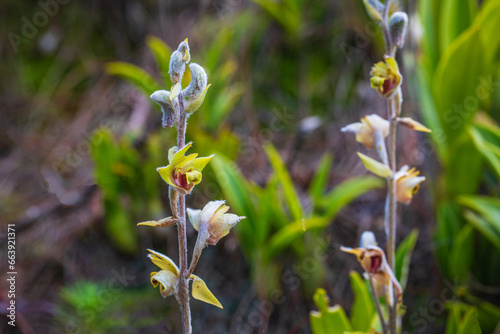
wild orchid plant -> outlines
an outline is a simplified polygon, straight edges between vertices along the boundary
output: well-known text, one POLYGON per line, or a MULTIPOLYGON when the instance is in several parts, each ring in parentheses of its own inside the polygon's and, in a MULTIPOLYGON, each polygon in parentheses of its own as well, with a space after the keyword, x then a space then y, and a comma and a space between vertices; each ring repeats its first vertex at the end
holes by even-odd
POLYGON ((406 13, 398 11, 395 1, 387 0, 383 3, 377 0, 364 0, 364 4, 370 17, 381 27, 385 43, 385 53, 384 60, 375 64, 371 71, 371 85, 379 94, 383 98, 387 100, 387 119, 374 114, 363 117, 360 122, 354 123, 344 127, 341 131, 356 133, 356 140, 370 149, 376 149, 381 161, 376 160, 361 153, 357 153, 367 169, 377 175, 386 179, 388 187, 385 208, 386 253, 382 248, 378 247, 373 233, 368 231, 362 234, 359 248, 340 247, 344 252, 355 254, 366 273, 368 278, 383 333, 396 334, 398 325, 398 309, 402 301, 402 288, 395 276, 395 244, 397 220, 397 202, 409 204, 413 196, 418 190, 419 186, 425 179, 415 168, 411 169, 406 165, 397 170, 396 153, 396 130, 398 123, 415 131, 432 132, 428 128, 408 117, 400 117, 403 98, 401 88, 402 78, 396 58, 396 50, 404 46, 408 17, 406 13), (384 319, 384 314, 379 298, 380 294, 384 294, 389 309, 388 314, 388 320, 384 319), (388 146, 385 145, 388 137, 388 146))
POLYGON ((202 210, 186 209, 190 222, 198 234, 191 261, 188 268, 188 253, 186 231, 186 214, 185 197, 190 194, 195 186, 201 182, 203 169, 209 163, 213 156, 199 158, 197 153, 185 155, 191 147, 192 143, 185 144, 185 136, 187 120, 202 104, 208 89, 207 80, 207 75, 203 67, 194 63, 190 63, 191 82, 186 88, 182 90, 181 82, 190 59, 188 39, 179 44, 179 48, 172 53, 169 66, 169 73, 173 85, 170 91, 160 90, 153 93, 150 98, 160 106, 163 113, 163 127, 170 127, 175 126, 177 130, 177 146, 172 147, 168 152, 169 166, 156 168, 161 177, 169 186, 169 199, 172 216, 155 221, 142 222, 137 224, 156 227, 166 227, 177 225, 179 253, 179 267, 167 256, 149 249, 149 257, 154 264, 161 269, 157 272, 152 272, 150 276, 151 282, 154 287, 159 286, 161 295, 165 298, 172 295, 176 298, 180 306, 182 317, 182 333, 192 333, 190 305, 188 290, 189 281, 193 281, 192 286, 192 294, 194 298, 216 306, 222 308, 221 304, 208 288, 203 280, 193 273, 204 248, 209 245, 216 245, 219 240, 228 234, 231 228, 244 218, 227 212, 230 208, 225 205, 225 201, 210 201, 202 210))

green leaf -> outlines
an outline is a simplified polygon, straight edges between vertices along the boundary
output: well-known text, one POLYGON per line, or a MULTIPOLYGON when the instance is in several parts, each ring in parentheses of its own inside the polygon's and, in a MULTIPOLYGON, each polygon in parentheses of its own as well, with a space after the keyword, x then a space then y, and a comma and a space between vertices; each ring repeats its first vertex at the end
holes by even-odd
POLYGON ((345 331, 351 331, 352 329, 351 325, 342 307, 338 305, 331 307, 328 306, 329 301, 325 290, 319 288, 314 295, 313 299, 319 311, 311 311, 310 314, 311 329, 313 334, 344 334, 345 331))
POLYGON ((474 24, 480 26, 482 31, 481 37, 482 37, 483 44, 488 46, 484 50, 486 54, 485 56, 488 62, 492 61, 498 54, 500 46, 500 40, 498 37, 498 23, 500 20, 500 1, 496 0, 491 0, 487 1, 484 1, 481 10, 475 19, 474 24))
POLYGON ((315 174, 311 182, 309 189, 309 194, 314 207, 322 200, 324 195, 326 188, 333 161, 333 155, 326 153, 328 154, 323 155, 315 174))
POLYGON ((485 72, 487 66, 484 53, 484 48, 481 42, 480 29, 478 26, 471 26, 455 40, 446 50, 440 60, 432 81, 432 89, 437 111, 439 115, 443 129, 448 141, 448 147, 463 133, 463 129, 469 124, 479 105, 469 105, 471 99, 476 99, 475 90, 485 72))
POLYGON ((468 311, 465 314, 460 322, 458 327, 457 334, 480 334, 482 333, 477 317, 477 312, 475 308, 474 307, 470 307, 468 311))
MULTIPOLYGON (((454 239, 459 232, 461 228, 465 223, 461 213, 461 208, 455 202, 444 202, 438 207, 437 218, 437 225, 434 237, 434 244, 436 248, 436 254, 440 265, 444 270, 448 270, 448 259, 450 255, 450 251, 454 241, 454 239)), ((449 277, 449 273, 446 271, 449 277)))
POLYGON ((326 227, 329 221, 322 217, 312 217, 305 219, 301 220, 292 222, 286 225, 275 233, 271 238, 265 247, 264 252, 264 259, 271 259, 279 253, 288 247, 296 240, 302 236, 306 231, 313 229, 326 227))
POLYGON ((124 62, 111 62, 106 64, 106 72, 112 75, 115 75, 127 80, 131 83, 137 88, 143 92, 149 97, 154 91, 161 89, 161 85, 148 73, 141 68, 135 65, 124 62))
POLYGON ((170 80, 169 69, 170 55, 171 57, 172 52, 171 48, 164 42, 160 39, 154 36, 149 36, 146 41, 147 45, 153 54, 154 57, 163 79, 165 87, 169 87, 172 84, 170 80))
POLYGON ((301 21, 300 16, 300 12, 296 12, 291 8, 273 0, 251 0, 259 5, 265 10, 292 35, 295 35, 297 32, 301 21))
POLYGON ((483 165, 483 161, 482 157, 471 140, 464 135, 468 134, 465 132, 460 142, 456 142, 454 147, 448 151, 448 160, 446 163, 445 171, 446 185, 448 194, 452 196, 457 195, 472 194, 477 192, 481 180, 483 165))
POLYGON ((457 334, 461 316, 461 312, 460 305, 458 304, 451 304, 446 326, 446 330, 445 334, 457 334))
POLYGON ((361 176, 359 177, 354 177, 339 184, 334 189, 324 196, 323 200, 320 202, 320 206, 325 210, 325 217, 329 222, 336 216, 338 212, 354 199, 367 192, 375 189, 379 189, 385 187, 385 181, 382 179, 370 176, 361 176))
POLYGON ((458 203, 471 209, 476 211, 481 214, 481 216, 489 222, 494 230, 500 235, 500 199, 492 197, 476 195, 472 195, 470 196, 462 196, 457 199, 458 203))
POLYGON ((283 188, 284 193, 287 203, 289 209, 291 213, 294 220, 303 220, 304 215, 301 203, 290 176, 285 166, 285 165, 278 152, 270 143, 269 143, 265 145, 265 150, 267 154, 274 171, 276 174, 283 188))
POLYGON ((500 249, 500 234, 493 228, 489 222, 477 215, 470 211, 466 211, 464 214, 465 219, 481 233, 491 242, 498 248, 500 249))
POLYGON ((370 330, 372 318, 375 313, 375 307, 368 288, 365 282, 357 272, 351 270, 350 275, 350 279, 351 287, 353 291, 354 295, 354 301, 352 305, 351 314, 351 321, 353 329, 357 331, 367 332, 370 330))
POLYGON ((477 5, 475 0, 443 0, 442 2, 441 14, 441 18, 439 23, 440 27, 440 42, 441 52, 444 52, 453 41, 464 31, 471 25, 474 16, 477 9, 477 5))
POLYGON ((472 226, 467 224, 463 227, 455 238, 448 261, 449 271, 450 274, 453 279, 459 281, 466 281, 468 273, 472 264, 474 253, 474 230, 472 226))
POLYGON ((358 152, 358 155, 362 161, 366 169, 377 175, 381 177, 386 178, 390 177, 392 173, 389 167, 383 163, 380 162, 370 157, 358 152))
POLYGON ((404 290, 406 285, 408 276, 411 257, 413 251, 418 237, 418 230, 413 229, 411 233, 401 242, 397 249, 396 253, 395 266, 396 266, 395 273, 396 277, 404 290))
MULTIPOLYGON (((441 3, 439 1, 431 0, 419 0, 417 3, 419 15, 423 29, 423 38, 421 39, 423 52, 422 53, 422 63, 425 69, 425 75, 428 80, 432 77, 438 62, 440 54, 438 39, 438 29, 440 18, 441 3)), ((431 127, 434 131, 437 127, 431 127)), ((422 108, 422 112, 424 112, 424 108, 422 108)))
POLYGON ((489 131, 477 126, 473 126, 469 128, 469 133, 477 150, 481 153, 496 174, 499 179, 500 177, 500 147, 493 143, 487 140, 488 132, 489 131))
POLYGON ((211 130, 215 131, 220 125, 231 111, 239 100, 243 93, 243 85, 236 83, 224 87, 224 94, 220 94, 216 97, 214 99, 213 103, 209 109, 210 115, 206 120, 206 126, 211 130))

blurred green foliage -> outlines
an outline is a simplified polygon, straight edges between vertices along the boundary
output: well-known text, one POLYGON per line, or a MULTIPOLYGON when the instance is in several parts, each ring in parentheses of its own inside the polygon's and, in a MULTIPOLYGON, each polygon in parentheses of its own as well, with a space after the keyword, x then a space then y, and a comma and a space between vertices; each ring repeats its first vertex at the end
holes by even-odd
MULTIPOLYGON (((494 119, 498 120, 498 104, 500 100, 499 61, 500 42, 498 36, 498 23, 500 19, 500 0, 484 0, 480 6, 476 0, 449 0, 438 2, 430 0, 421 0, 417 6, 424 30, 421 43, 422 51, 418 69, 419 97, 425 122, 433 130, 432 137, 437 156, 444 169, 436 177, 434 193, 437 216, 437 226, 435 234, 436 254, 444 275, 457 283, 466 284, 473 278, 485 286, 498 285, 498 269, 500 262, 500 203, 498 199, 500 174, 500 128, 494 119)), ((487 325, 478 309, 481 326, 486 331, 492 331, 495 326, 487 325)))
POLYGON ((94 174, 96 183, 102 191, 105 211, 105 222, 108 234, 111 239, 121 250, 131 253, 138 251, 138 237, 135 225, 143 216, 152 216, 156 219, 162 218, 163 212, 160 194, 160 183, 155 172, 156 168, 164 164, 165 156, 163 142, 167 138, 163 138, 158 134, 151 134, 144 145, 144 153, 140 153, 133 143, 133 137, 124 136, 117 140, 109 130, 103 128, 98 130, 93 134, 92 143, 92 154, 95 164, 94 174))
POLYGON ((73 284, 63 288, 60 293, 61 302, 56 311, 56 316, 52 330, 53 333, 63 333, 63 332, 96 334, 105 333, 135 333, 145 330, 150 332, 153 327, 157 326, 161 317, 157 315, 145 314, 142 309, 151 297, 150 289, 144 291, 129 289, 122 289, 103 282, 78 281, 73 284))

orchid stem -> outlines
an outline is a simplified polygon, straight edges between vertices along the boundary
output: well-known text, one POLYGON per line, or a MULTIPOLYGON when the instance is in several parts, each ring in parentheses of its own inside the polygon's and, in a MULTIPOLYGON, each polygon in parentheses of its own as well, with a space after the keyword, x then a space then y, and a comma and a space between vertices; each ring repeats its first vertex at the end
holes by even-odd
POLYGON ((383 334, 387 334, 387 324, 384 318, 384 317, 380 304, 379 298, 375 288, 372 275, 369 275, 369 279, 370 287, 371 288, 377 313, 379 317, 382 329, 383 334))
MULTIPOLYGON (((185 194, 178 192, 179 196, 179 207, 178 205, 179 222, 177 223, 178 233, 179 259, 180 266, 179 287, 179 301, 182 318, 182 333, 187 334, 192 334, 191 319, 191 313, 189 301, 189 294, 188 279, 185 277, 188 271, 187 264, 187 247, 186 224, 186 217, 185 194)), ((179 103, 179 111, 180 117, 177 129, 178 130, 177 143, 178 151, 185 146, 185 136, 187 120, 187 115, 184 111, 182 96, 181 92, 178 97, 179 103)))
MULTIPOLYGON (((392 172, 391 177, 387 179, 388 185, 388 191, 385 208, 386 233, 388 233, 386 237, 387 243, 387 257, 388 263, 393 272, 395 272, 395 247, 396 233, 397 213, 396 190, 396 180, 394 176, 397 167, 396 158, 396 128, 399 111, 401 104, 396 101, 396 98, 400 99, 402 95, 398 92, 388 99, 387 117, 390 124, 388 152, 388 158, 389 166, 392 172)), ((395 57, 397 48, 393 45, 390 37, 388 23, 391 0, 385 1, 385 7, 381 26, 384 38, 386 50, 386 55, 390 57, 395 57)), ((392 301, 393 307, 389 306, 389 334, 397 334, 397 314, 396 310, 397 301, 392 301)), ((390 305, 392 303, 388 300, 386 304, 390 305)))

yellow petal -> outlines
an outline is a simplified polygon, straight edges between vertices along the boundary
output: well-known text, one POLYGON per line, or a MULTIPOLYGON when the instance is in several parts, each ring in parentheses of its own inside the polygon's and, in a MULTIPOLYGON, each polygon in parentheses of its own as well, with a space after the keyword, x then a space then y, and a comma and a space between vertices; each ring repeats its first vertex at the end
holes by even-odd
POLYGON ((136 224, 139 226, 141 225, 145 226, 162 227, 169 227, 174 225, 179 222, 179 219, 174 217, 168 217, 161 219, 156 221, 156 220, 151 221, 147 221, 136 224))
POLYGON ((211 156, 197 158, 187 163, 186 162, 186 166, 191 167, 196 170, 200 172, 201 172, 208 163, 213 159, 214 155, 209 155, 211 156))
POLYGON ((160 284, 160 292, 163 298, 165 298, 169 296, 175 292, 177 287, 178 277, 172 272, 164 270, 159 271, 161 272, 152 272, 150 275, 150 280, 152 284, 155 288, 160 284))
POLYGON ((157 171, 160 175, 163 180, 167 183, 172 186, 177 187, 174 182, 172 175, 172 165, 167 165, 169 166, 161 167, 157 168, 157 171))
POLYGON ((169 271, 174 273, 177 277, 179 274, 179 270, 175 263, 168 257, 165 255, 150 249, 146 249, 151 253, 148 256, 155 265, 156 265, 163 270, 169 271))
POLYGON ((398 73, 399 71, 398 64, 394 57, 387 57, 385 60, 386 64, 390 66, 389 67, 395 72, 398 73))
POLYGON ((185 107, 184 111, 187 113, 192 113, 198 109, 202 104, 204 101, 204 99, 208 90, 211 85, 212 84, 208 84, 197 99, 194 100, 186 106, 185 107))
POLYGON ((359 256, 366 251, 365 250, 364 248, 353 248, 341 246, 340 249, 341 251, 356 255, 356 256, 360 257, 359 256))
POLYGON ((170 162, 171 165, 175 167, 184 156, 184 155, 188 149, 192 146, 192 142, 191 142, 187 144, 173 155, 172 159, 170 162))
POLYGON ((179 147, 175 146, 171 148, 170 148, 168 152, 168 159, 169 163, 171 163, 176 152, 177 152, 178 148, 179 147))
POLYGON ((177 82, 176 84, 172 86, 170 93, 170 100, 172 100, 176 98, 180 93, 182 88, 181 86, 181 82, 177 82))
POLYGON ((381 177, 386 178, 390 177, 392 173, 391 172, 390 168, 386 165, 378 161, 363 154, 358 152, 358 155, 362 161, 366 169, 377 175, 381 177))
POLYGON ((191 275, 190 278, 193 279, 192 289, 192 293, 193 297, 194 298, 207 303, 211 304, 220 308, 223 309, 222 305, 220 303, 217 299, 208 288, 205 283, 202 279, 195 275, 191 275))
POLYGON ((432 131, 428 128, 426 127, 422 124, 416 121, 411 118, 407 117, 402 117, 404 118, 399 118, 397 119, 400 124, 406 127, 416 131, 426 132, 431 133, 432 131))

